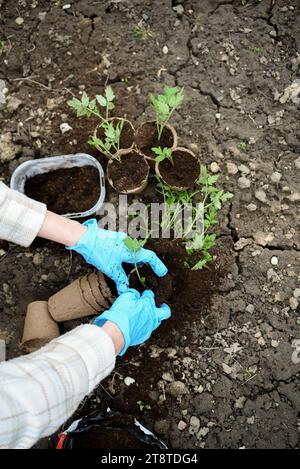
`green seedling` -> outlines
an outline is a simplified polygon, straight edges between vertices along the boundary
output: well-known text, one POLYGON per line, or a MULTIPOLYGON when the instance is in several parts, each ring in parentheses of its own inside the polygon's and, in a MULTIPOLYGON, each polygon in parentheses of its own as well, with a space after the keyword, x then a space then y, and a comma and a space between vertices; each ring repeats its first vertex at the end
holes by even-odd
POLYGON ((247 148, 247 143, 245 142, 240 142, 238 145, 238 147, 241 151, 246 152, 247 148))
POLYGON ((199 252, 201 256, 200 260, 192 266, 190 266, 192 270, 198 270, 208 266, 206 265, 214 259, 210 252, 215 245, 216 239, 216 234, 209 232, 211 228, 219 223, 216 217, 217 213, 222 207, 222 205, 233 197, 232 193, 218 189, 215 185, 219 178, 219 175, 209 175, 205 165, 201 165, 201 175, 197 182, 198 185, 203 198, 204 226, 203 233, 195 235, 193 239, 185 244, 187 251, 189 255, 199 252))
POLYGON ((176 108, 178 108, 182 102, 184 97, 183 88, 165 86, 163 94, 158 95, 150 94, 150 98, 151 104, 156 116, 157 129, 158 133, 158 140, 160 140, 163 130, 166 124, 169 120, 174 112, 176 108))
POLYGON ((68 101, 68 105, 75 110, 77 117, 86 116, 84 117, 97 116, 101 122, 100 126, 104 132, 104 140, 97 138, 99 137, 91 136, 87 142, 93 147, 98 146, 108 158, 113 158, 120 159, 118 155, 120 147, 120 138, 122 130, 124 124, 124 120, 120 120, 115 126, 109 119, 109 112, 114 109, 114 104, 115 96, 111 86, 107 86, 105 89, 104 95, 97 95, 92 99, 89 98, 86 92, 82 93, 81 100, 74 97, 68 101))
POLYGON ((0 39, 0 51, 2 51, 4 49, 5 45, 5 41, 2 39, 0 39))
MULTIPOLYGON (((144 239, 139 240, 135 238, 131 238, 130 236, 127 236, 123 241, 126 247, 135 255, 143 248, 147 241, 148 237, 144 239)), ((134 266, 139 280, 144 289, 145 287, 146 289, 146 281, 145 277, 141 276, 136 261, 134 265, 134 266)))
POLYGON ((101 139, 94 135, 89 137, 88 143, 91 147, 95 147, 101 148, 102 152, 107 156, 116 159, 120 161, 119 151, 120 149, 120 137, 124 123, 123 119, 117 123, 115 127, 111 122, 104 122, 101 126, 104 131, 104 139, 101 139))
POLYGON ((163 147, 165 148, 158 147, 154 147, 151 149, 156 156, 155 159, 156 162, 161 162, 167 159, 172 163, 172 166, 174 164, 173 159, 172 153, 172 149, 171 148, 163 147))
POLYGON ((141 40, 145 40, 147 34, 145 29, 141 27, 137 26, 132 29, 132 33, 134 37, 135 38, 141 40))
POLYGON ((137 404, 141 412, 143 412, 145 410, 151 410, 151 406, 148 404, 147 404, 143 401, 137 401, 137 404))

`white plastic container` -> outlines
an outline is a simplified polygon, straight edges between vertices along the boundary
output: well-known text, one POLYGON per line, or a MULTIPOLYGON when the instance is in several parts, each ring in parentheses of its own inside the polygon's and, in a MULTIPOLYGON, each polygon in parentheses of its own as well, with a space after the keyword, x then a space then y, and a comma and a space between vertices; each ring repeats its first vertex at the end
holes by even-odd
POLYGON ((60 169, 65 169, 75 167, 92 166, 98 169, 99 173, 99 181, 100 195, 96 204, 89 210, 84 212, 63 214, 62 216, 69 218, 74 218, 88 217, 98 212, 103 204, 105 197, 105 178, 103 169, 99 162, 93 157, 87 154, 81 153, 71 155, 66 155, 37 159, 36 159, 25 162, 18 166, 12 175, 10 182, 11 189, 24 193, 25 185, 26 180, 40 174, 46 173, 60 169))

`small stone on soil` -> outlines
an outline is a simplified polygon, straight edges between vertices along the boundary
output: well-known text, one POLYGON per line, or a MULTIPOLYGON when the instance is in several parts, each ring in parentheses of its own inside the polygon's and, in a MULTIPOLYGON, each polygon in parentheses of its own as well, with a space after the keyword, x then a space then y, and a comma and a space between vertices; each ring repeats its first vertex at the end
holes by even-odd
POLYGON ((183 382, 179 381, 175 381, 167 385, 166 390, 169 394, 176 397, 185 394, 189 393, 188 392, 186 385, 183 382))
POLYGON ((256 199, 263 203, 266 202, 267 198, 265 191, 261 189, 260 189, 256 191, 255 190, 255 195, 256 199))
POLYGON ((296 288, 293 293, 294 298, 298 299, 299 297, 300 299, 300 288, 296 288))
POLYGON ((271 181, 274 183, 279 183, 281 179, 282 175, 282 174, 278 172, 274 172, 271 176, 271 181))
POLYGON ((250 187, 250 180, 244 177, 240 177, 238 180, 238 185, 240 189, 246 189, 250 187))
POLYGON ((162 51, 164 55, 167 55, 169 51, 168 47, 166 45, 164 46, 163 47, 162 51))
POLYGON ((182 431, 186 429, 187 425, 187 423, 182 420, 180 422, 179 420, 178 426, 177 426, 180 431, 182 431))
POLYGON ((62 134, 63 134, 73 129, 72 128, 68 123, 63 123, 61 124, 60 125, 60 130, 62 134))
POLYGON ((289 300, 290 308, 294 311, 298 308, 299 304, 298 300, 296 298, 292 297, 289 300))
POLYGON ((246 207, 248 211, 253 212, 257 210, 257 206, 258 205, 251 203, 246 206, 248 207, 246 207))
POLYGON ((210 169, 212 173, 218 173, 220 170, 220 165, 219 167, 218 163, 214 162, 212 162, 210 166, 210 169))
POLYGON ((36 253, 33 257, 33 258, 32 262, 33 260, 34 265, 38 266, 42 265, 43 261, 43 257, 40 253, 36 253))
POLYGON ((239 165, 238 168, 239 171, 244 174, 248 174, 250 173, 250 169, 245 165, 241 164, 243 165, 239 165))
POLYGON ((126 386, 129 386, 135 383, 135 379, 134 379, 131 377, 127 376, 126 378, 125 376, 124 382, 126 386))
POLYGON ((18 25, 22 25, 24 23, 24 19, 21 17, 17 17, 15 21, 16 24, 18 25))
POLYGON ((279 265, 278 264, 278 258, 276 256, 272 256, 271 261, 270 261, 273 266, 279 265))
POLYGON ((226 164, 227 168, 227 173, 231 175, 233 175, 237 174, 238 170, 237 164, 236 166, 234 163, 229 162, 226 164))

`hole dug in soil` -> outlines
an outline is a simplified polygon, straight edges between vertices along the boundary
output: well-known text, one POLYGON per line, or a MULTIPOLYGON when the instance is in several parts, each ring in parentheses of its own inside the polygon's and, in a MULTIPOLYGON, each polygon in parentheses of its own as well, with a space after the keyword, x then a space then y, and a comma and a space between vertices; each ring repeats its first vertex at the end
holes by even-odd
POLYGON ((85 166, 83 167, 76 167, 65 169, 60 169, 43 174, 37 175, 27 180, 25 184, 25 194, 30 197, 47 205, 48 210, 60 214, 83 212, 92 208, 97 202, 100 196, 99 177, 99 173, 97 169, 91 166, 85 166))

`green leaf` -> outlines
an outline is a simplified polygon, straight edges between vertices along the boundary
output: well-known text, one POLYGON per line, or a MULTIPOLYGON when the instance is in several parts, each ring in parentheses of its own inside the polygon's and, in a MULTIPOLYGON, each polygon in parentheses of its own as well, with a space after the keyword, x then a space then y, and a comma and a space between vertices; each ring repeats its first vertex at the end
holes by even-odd
POLYGON ((82 95, 81 101, 83 106, 87 107, 89 104, 89 99, 87 93, 84 91, 82 95))
POLYGON ((112 102, 114 100, 115 96, 113 90, 111 86, 107 86, 105 90, 105 95, 106 99, 108 102, 112 102))
POLYGON ((96 95, 96 99, 100 105, 100 106, 105 107, 106 107, 107 101, 104 96, 100 95, 96 95))

